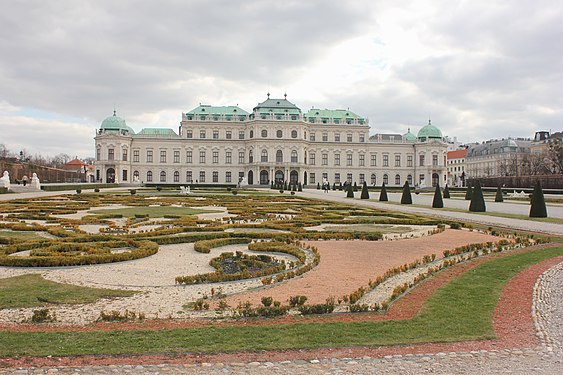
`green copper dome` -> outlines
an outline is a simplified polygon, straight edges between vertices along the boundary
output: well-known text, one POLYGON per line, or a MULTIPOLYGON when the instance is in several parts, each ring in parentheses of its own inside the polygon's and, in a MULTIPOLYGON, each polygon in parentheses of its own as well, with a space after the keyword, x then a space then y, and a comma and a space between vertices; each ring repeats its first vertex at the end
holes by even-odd
POLYGON ((126 124, 125 120, 124 120, 116 115, 115 109, 113 115, 108 117, 102 121, 101 128, 103 130, 114 130, 121 131, 123 130, 129 132, 134 133, 132 129, 128 126, 126 124))
POLYGON ((424 126, 418 133, 418 139, 421 141, 426 141, 432 139, 436 139, 441 140, 442 138, 442 134, 440 130, 438 128, 431 124, 431 122, 429 119, 428 125, 424 126))
POLYGON ((417 139, 417 137, 412 133, 411 132, 409 127, 407 134, 406 132, 403 136, 405 141, 412 142, 416 141, 417 139))

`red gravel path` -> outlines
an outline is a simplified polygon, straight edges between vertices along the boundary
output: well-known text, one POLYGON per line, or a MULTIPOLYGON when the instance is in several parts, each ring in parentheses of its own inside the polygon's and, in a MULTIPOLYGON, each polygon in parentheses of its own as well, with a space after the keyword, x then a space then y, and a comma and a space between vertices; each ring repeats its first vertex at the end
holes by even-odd
POLYGON ((473 243, 497 242, 500 238, 475 232, 455 230, 448 230, 434 235, 396 241, 309 241, 308 243, 318 248, 321 258, 320 264, 312 270, 299 277, 269 288, 228 297, 226 302, 231 306, 236 306, 242 302, 250 301, 254 305, 260 305, 262 297, 271 296, 275 300, 287 303, 290 296, 303 295, 308 297, 307 304, 313 304, 324 303, 327 298, 331 296, 337 298, 348 295, 363 286, 367 286, 370 280, 382 275, 389 269, 410 263, 427 255, 436 254, 438 259, 443 257, 442 251, 473 243))

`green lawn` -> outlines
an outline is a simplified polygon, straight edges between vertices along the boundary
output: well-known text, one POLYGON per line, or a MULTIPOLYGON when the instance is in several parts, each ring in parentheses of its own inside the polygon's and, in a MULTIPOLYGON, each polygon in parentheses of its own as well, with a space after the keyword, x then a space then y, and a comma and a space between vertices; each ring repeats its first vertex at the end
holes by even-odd
POLYGON ((16 231, 4 230, 0 230, 0 237, 25 241, 32 240, 46 239, 43 237, 36 232, 32 231, 16 231))
POLYGON ((275 350, 345 346, 372 346, 429 342, 445 342, 494 338, 491 319, 494 308, 503 287, 513 276, 528 266, 549 258, 563 254, 563 246, 526 252, 491 260, 442 287, 425 305, 420 315, 408 321, 389 321, 385 322, 298 324, 263 326, 235 326, 149 331, 142 330, 132 331, 58 332, 0 332, 0 356, 34 355, 38 356, 55 355, 159 353, 184 352, 216 352, 246 350, 275 350))
POLYGON ((116 214, 120 214, 124 217, 133 217, 136 215, 147 215, 152 218, 159 218, 167 215, 180 216, 194 215, 202 213, 219 212, 219 211, 195 209, 187 207, 159 206, 149 207, 151 206, 141 206, 137 207, 131 207, 116 209, 111 209, 91 210, 87 212, 98 215, 116 214))
POLYGON ((8 278, 0 279, 0 309, 13 308, 41 307, 49 304, 47 302, 60 304, 64 303, 69 304, 90 303, 102 298, 108 298, 133 295, 136 292, 130 291, 90 288, 58 283, 46 280, 40 274, 29 274, 8 278))

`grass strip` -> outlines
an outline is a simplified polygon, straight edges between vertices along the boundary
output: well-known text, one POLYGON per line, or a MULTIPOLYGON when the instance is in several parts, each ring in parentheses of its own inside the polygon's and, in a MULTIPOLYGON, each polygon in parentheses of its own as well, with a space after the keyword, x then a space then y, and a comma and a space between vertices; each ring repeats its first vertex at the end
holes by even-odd
MULTIPOLYGON (((91 303, 101 298, 108 298, 134 295, 135 292, 131 291, 90 288, 64 284, 46 280, 40 274, 29 274, 2 279, 0 279, 0 309, 15 308, 42 307, 48 305, 48 303, 65 304, 70 304, 91 303)), ((0 348, 2 347, 0 340, 0 348)))
POLYGON ((514 275, 531 265, 556 256, 563 255, 563 247, 554 247, 515 254, 491 260, 462 275, 437 291, 425 305, 421 313, 413 319, 406 321, 321 323, 257 326, 235 326, 151 331, 147 330, 78 332, 0 332, 0 356, 45 356, 50 355, 61 356, 95 354, 124 354, 190 352, 204 352, 209 353, 248 350, 275 350, 345 346, 372 346, 429 342, 446 342, 493 338, 492 314, 503 287, 514 275))
POLYGON ((116 214, 116 215, 120 214, 124 217, 135 217, 135 215, 146 215, 151 218, 158 218, 170 215, 177 215, 181 216, 194 215, 204 213, 220 212, 220 211, 196 209, 185 207, 161 206, 149 207, 151 206, 139 206, 135 207, 131 207, 115 209, 108 209, 90 210, 89 213, 97 215, 116 214))

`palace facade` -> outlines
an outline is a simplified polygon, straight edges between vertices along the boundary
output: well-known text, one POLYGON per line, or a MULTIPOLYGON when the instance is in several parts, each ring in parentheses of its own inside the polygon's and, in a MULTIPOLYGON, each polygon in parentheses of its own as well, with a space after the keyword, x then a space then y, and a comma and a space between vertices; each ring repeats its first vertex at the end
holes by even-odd
POLYGON ((447 176, 447 146, 442 137, 441 131, 430 123, 420 129, 416 136, 410 132, 403 134, 376 134, 370 137, 368 120, 348 110, 337 109, 333 110, 311 108, 306 113, 286 99, 273 99, 269 97, 249 112, 237 106, 217 106, 203 105, 183 114, 178 132, 163 128, 146 128, 136 133, 115 113, 103 121, 95 137, 96 159, 96 181, 122 183, 136 182, 152 184, 229 184, 270 185, 272 181, 300 182, 310 186, 327 181, 331 184, 348 183, 379 185, 401 186, 406 181, 416 186, 445 185, 447 176))

